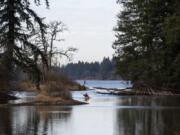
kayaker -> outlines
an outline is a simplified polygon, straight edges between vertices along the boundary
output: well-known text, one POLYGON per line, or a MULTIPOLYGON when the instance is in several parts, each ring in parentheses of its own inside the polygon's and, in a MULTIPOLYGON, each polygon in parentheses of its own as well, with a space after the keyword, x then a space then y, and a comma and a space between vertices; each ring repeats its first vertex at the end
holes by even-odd
POLYGON ((82 95, 87 99, 89 99, 91 97, 87 94, 89 93, 86 93, 82 95))

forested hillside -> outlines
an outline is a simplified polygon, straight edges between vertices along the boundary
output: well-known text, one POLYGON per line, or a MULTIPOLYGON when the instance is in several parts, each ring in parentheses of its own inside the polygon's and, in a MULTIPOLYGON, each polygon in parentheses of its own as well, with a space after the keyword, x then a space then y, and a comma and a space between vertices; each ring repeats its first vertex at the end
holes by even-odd
POLYGON ((78 63, 71 63, 67 65, 62 67, 61 69, 63 73, 73 79, 117 79, 121 77, 116 76, 115 73, 115 65, 114 61, 109 59, 110 58, 104 58, 102 62, 91 62, 93 63, 83 62, 79 61, 78 63))

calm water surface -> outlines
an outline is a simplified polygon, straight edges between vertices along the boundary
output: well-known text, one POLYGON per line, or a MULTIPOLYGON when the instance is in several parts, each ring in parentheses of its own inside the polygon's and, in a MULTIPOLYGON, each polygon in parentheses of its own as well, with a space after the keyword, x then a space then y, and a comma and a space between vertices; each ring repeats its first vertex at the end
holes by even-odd
MULTIPOLYGON (((107 95, 96 94, 95 91, 87 91, 92 98, 88 102, 90 104, 81 106, 61 107, 8 107, 0 108, 0 135, 180 135, 180 97, 139 97, 141 96, 133 97, 122 97, 107 95)), ((118 84, 118 82, 101 81, 101 86, 100 85, 99 81, 87 81, 88 86, 92 87, 95 85, 101 87, 111 87, 112 89, 113 83, 118 84)), ((73 98, 80 100, 84 100, 82 96, 83 92, 73 92, 73 98)), ((128 83, 126 82, 119 81, 119 85, 114 85, 120 88, 126 87, 128 83)))

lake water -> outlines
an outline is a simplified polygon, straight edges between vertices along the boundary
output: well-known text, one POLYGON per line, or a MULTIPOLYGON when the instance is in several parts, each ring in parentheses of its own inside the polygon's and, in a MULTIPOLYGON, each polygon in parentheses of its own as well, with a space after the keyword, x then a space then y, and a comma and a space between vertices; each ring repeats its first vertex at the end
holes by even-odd
MULTIPOLYGON (((85 80, 85 85, 90 88, 93 87, 97 87, 112 88, 117 88, 122 89, 127 87, 131 87, 132 86, 130 81, 126 81, 114 80, 105 80, 107 81, 103 80, 87 80, 86 82, 85 80)), ((84 80, 78 80, 76 81, 82 85, 84 84, 84 80)))
MULTIPOLYGON (((55 107, 15 107, 6 107, 0 108, 0 135, 180 135, 180 97, 156 97, 128 96, 124 97, 119 96, 107 95, 96 94, 94 90, 90 90, 86 92, 88 92, 91 97, 88 105, 77 106, 55 107)), ((111 87, 124 88, 129 86, 128 82, 118 81, 86 81, 87 85, 90 87, 96 86, 101 87, 111 87)), ((83 92, 73 92, 73 98, 80 100, 84 100, 82 96, 83 92)))

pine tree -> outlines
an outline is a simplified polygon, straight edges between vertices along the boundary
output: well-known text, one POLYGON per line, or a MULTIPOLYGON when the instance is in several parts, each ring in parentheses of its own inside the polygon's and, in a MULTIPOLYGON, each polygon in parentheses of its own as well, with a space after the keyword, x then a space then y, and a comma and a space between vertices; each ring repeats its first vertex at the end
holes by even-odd
POLYGON ((118 23, 115 28, 116 36, 116 40, 113 45, 115 52, 117 63, 117 68, 120 75, 126 79, 129 79, 133 81, 141 81, 150 85, 157 87, 176 88, 172 84, 175 80, 179 80, 179 73, 176 72, 178 68, 177 63, 177 56, 179 52, 178 42, 174 43, 169 39, 179 39, 178 33, 179 33, 178 29, 177 29, 179 25, 178 21, 179 15, 177 11, 179 3, 178 1, 166 0, 120 0, 117 2, 122 4, 124 8, 122 12, 118 16, 118 23), (174 22, 175 25, 171 25, 172 21, 172 15, 175 15, 174 22), (175 26, 173 33, 169 34, 172 32, 172 26, 175 26), (176 66, 171 64, 175 60, 176 66), (172 76, 177 76, 173 78, 172 76))
POLYGON ((164 33, 166 44, 165 53, 165 57, 164 57, 166 65, 166 81, 165 79, 166 85, 167 87, 176 88, 174 89, 180 88, 180 83, 179 85, 180 77, 180 65, 179 67, 180 59, 180 1, 176 0, 170 1, 172 2, 167 3, 169 10, 167 17, 165 18, 164 29, 164 33))
MULTIPOLYGON (((44 38, 45 29, 45 25, 43 24, 42 20, 36 13, 36 12, 31 9, 29 0, 1 0, 0 3, 0 36, 1 60, 1 64, 5 67, 7 76, 7 81, 8 81, 12 79, 13 70, 15 66, 19 66, 20 67, 25 71, 31 74, 32 78, 36 82, 37 86, 39 85, 40 77, 40 71, 37 64, 40 56, 44 63, 46 63, 46 59, 43 54, 39 47, 34 44, 30 43, 31 34, 34 30, 34 24, 36 23, 40 26, 42 38, 44 38)), ((36 5, 40 5, 40 0, 36 0, 34 1, 36 5)), ((46 1, 47 7, 49 3, 47 0, 46 1)))

